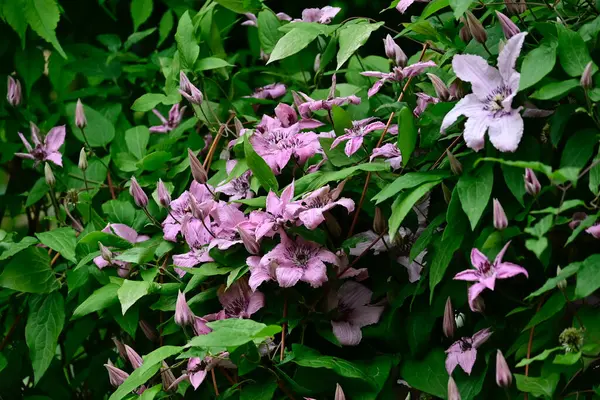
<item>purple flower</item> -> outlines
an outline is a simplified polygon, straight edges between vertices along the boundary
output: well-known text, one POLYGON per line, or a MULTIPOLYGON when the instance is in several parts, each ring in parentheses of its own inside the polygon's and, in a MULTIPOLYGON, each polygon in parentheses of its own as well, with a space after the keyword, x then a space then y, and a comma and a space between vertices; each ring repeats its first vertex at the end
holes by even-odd
MULTIPOLYGON (((251 26, 258 27, 258 21, 256 15, 252 13, 244 13, 244 14, 248 19, 249 20, 243 22, 241 25, 246 26, 251 26)), ((292 19, 290 16, 285 13, 281 12, 280 12, 276 14, 277 18, 281 21, 291 21, 292 19)))
POLYGON ((402 50, 399 45, 395 42, 392 36, 389 33, 384 40, 384 44, 385 52, 386 56, 391 60, 398 66, 403 67, 405 66, 408 60, 406 54, 402 50))
POLYGON ((223 250, 227 249, 233 245, 243 243, 239 233, 238 227, 241 225, 250 232, 254 232, 255 228, 255 225, 249 222, 243 212, 238 209, 235 205, 223 203, 216 207, 212 214, 215 220, 213 231, 215 236, 216 237, 210 240, 209 248, 218 247, 218 249, 223 250))
POLYGON ((346 141, 345 150, 345 154, 349 157, 358 151, 362 145, 364 136, 376 130, 381 130, 385 128, 385 124, 379 121, 375 122, 371 122, 376 119, 372 117, 361 120, 352 122, 352 128, 343 129, 346 133, 335 138, 330 147, 333 148, 340 144, 341 142, 346 141))
POLYGON ((203 101, 203 95, 201 91, 197 87, 191 83, 186 74, 182 71, 180 71, 180 82, 179 93, 192 104, 200 106, 203 101))
POLYGON ((293 156, 299 165, 303 165, 308 159, 316 154, 321 149, 317 134, 313 132, 308 132, 300 133, 300 127, 297 123, 287 128, 275 128, 263 133, 257 131, 251 136, 249 140, 257 154, 260 155, 271 168, 275 174, 279 174, 293 156))
POLYGON ((297 212, 299 208, 297 204, 292 204, 294 193, 294 182, 293 182, 282 191, 281 197, 278 197, 275 192, 270 191, 266 200, 266 212, 262 212, 258 211, 251 214, 251 218, 255 218, 257 225, 255 234, 258 241, 263 237, 273 237, 277 231, 287 223, 295 221, 297 212))
POLYGON ((304 118, 310 118, 311 113, 320 110, 331 110, 333 106, 340 106, 348 104, 360 104, 361 100, 357 96, 353 95, 345 97, 335 97, 336 80, 336 75, 333 75, 332 80, 332 84, 329 95, 326 100, 315 100, 300 91, 297 95, 299 104, 297 105, 300 115, 304 118))
POLYGON ((464 131, 466 145, 476 151, 481 150, 484 146, 484 136, 489 127, 489 135, 491 143, 499 150, 505 152, 512 152, 516 150, 523 134, 523 121, 519 112, 521 108, 512 109, 512 101, 518 90, 520 78, 520 74, 515 70, 515 64, 521 50, 527 31, 516 35, 509 39, 499 55, 498 60, 498 69, 489 66, 486 60, 476 55, 455 55, 452 62, 454 71, 461 80, 471 82, 473 93, 466 96, 458 102, 452 110, 446 114, 441 126, 442 132, 450 126, 462 115, 468 117, 464 131))
POLYGON ((517 25, 508 17, 502 13, 496 10, 496 15, 506 39, 509 39, 517 34, 521 32, 517 25))
POLYGON ((470 375, 476 360, 477 350, 482 344, 486 342, 492 333, 489 328, 487 328, 477 332, 471 337, 464 337, 453 343, 446 351, 447 356, 445 364, 448 373, 450 376, 458 364, 462 368, 464 372, 470 375))
MULTIPOLYGON (((140 235, 132 228, 124 224, 119 224, 117 223, 113 224, 109 223, 102 231, 102 232, 116 235, 133 244, 145 241, 150 239, 150 237, 146 235, 140 235)), ((94 258, 93 261, 99 269, 103 269, 105 267, 113 265, 117 267, 118 274, 123 277, 129 275, 130 264, 123 261, 115 260, 111 262, 107 260, 101 255, 94 258)), ((112 253, 113 255, 117 255, 119 253, 112 253)))
MULTIPOLYGON (((229 196, 229 201, 252 198, 254 194, 250 188, 250 177, 252 176, 252 172, 248 170, 238 177, 232 179, 227 182, 226 180, 220 183, 220 185, 215 188, 215 192, 223 193, 229 196)), ((226 170, 227 174, 230 174, 237 163, 237 160, 229 160, 226 164, 226 170)))
POLYGON ((417 99, 417 105, 413 111, 413 113, 417 118, 423 113, 429 104, 436 104, 440 102, 439 98, 431 96, 423 92, 416 93, 417 99))
POLYGON ((255 91, 250 97, 261 99, 273 99, 281 97, 286 93, 287 89, 285 85, 281 83, 273 83, 262 87, 258 87, 255 91))
POLYGON ((376 324, 380 318, 384 308, 383 306, 373 306, 369 304, 372 296, 372 291, 363 285, 353 281, 346 281, 339 289, 336 295, 329 298, 328 305, 329 310, 336 310, 335 316, 331 322, 333 332, 340 344, 350 346, 358 345, 362 338, 361 328, 368 325, 376 324))
POLYGON ((281 233, 281 243, 261 258, 254 256, 248 258, 247 262, 250 267, 251 276, 249 281, 250 287, 254 290, 265 281, 276 280, 281 287, 292 287, 299 281, 307 282, 313 287, 318 287, 327 281, 326 267, 325 262, 335 265, 339 265, 339 259, 330 251, 316 243, 307 241, 300 237, 295 240, 290 239, 285 233, 281 233))
POLYGON ((369 274, 367 268, 362 268, 356 269, 350 266, 348 257, 344 251, 338 250, 336 254, 339 260, 339 265, 336 266, 336 274, 339 279, 344 279, 353 278, 359 282, 364 280, 368 278, 369 274))
MULTIPOLYGON (((207 216, 215 203, 212 195, 206 187, 192 180, 189 191, 184 191, 181 196, 170 203, 170 213, 162 223, 164 236, 165 240, 176 242, 177 236, 182 229, 182 224, 192 218, 192 200, 200 205, 196 206, 203 210, 207 216)), ((207 244, 210 240, 204 240, 199 244, 207 244)))
POLYGON ((469 289, 468 294, 471 310, 475 311, 474 304, 475 299, 479 296, 481 292, 487 288, 493 291, 495 287, 495 283, 496 279, 506 279, 522 273, 528 278, 528 271, 522 267, 512 263, 502 261, 505 253, 510 244, 510 240, 502 249, 496 257, 492 264, 487 257, 476 248, 472 249, 471 256, 471 263, 476 268, 463 271, 455 275, 454 279, 475 282, 469 289))
POLYGON ((154 109, 152 111, 161 121, 163 125, 153 126, 148 129, 150 132, 161 133, 167 133, 176 128, 180 123, 183 117, 186 107, 186 105, 180 109, 179 103, 172 106, 169 112, 168 119, 165 118, 158 110, 154 109))
POLYGON ((322 24, 327 24, 331 23, 332 19, 341 11, 341 8, 337 7, 326 6, 320 9, 318 8, 312 8, 304 9, 302 13, 302 19, 296 19, 292 22, 300 22, 298 21, 307 22, 316 22, 322 24))
POLYGON ((600 224, 596 224, 586 229, 586 233, 591 234, 594 238, 599 239, 600 239, 600 224))
POLYGON ((129 376, 129 374, 122 370, 114 366, 110 360, 104 365, 108 372, 110 384, 116 387, 120 386, 129 376))
POLYGON ((195 357, 189 357, 186 371, 170 385, 168 389, 171 389, 175 387, 182 381, 188 379, 195 391, 203 382, 210 371, 217 366, 221 366, 227 368, 236 368, 229 359, 229 352, 223 352, 216 356, 207 356, 202 359, 195 357))
POLYGON ((274 119, 264 115, 259 125, 257 125, 257 129, 263 132, 273 128, 284 127, 290 127, 297 123, 301 130, 308 129, 315 129, 325 124, 317 120, 303 117, 303 118, 299 120, 295 110, 290 106, 284 103, 280 103, 274 110, 276 117, 274 119))
POLYGON ((420 62, 404 67, 394 67, 392 72, 388 73, 373 71, 366 71, 361 73, 362 76, 373 77, 380 79, 368 90, 368 96, 371 97, 379 92, 384 83, 389 82, 399 82, 407 78, 419 75, 424 72, 425 69, 436 66, 436 63, 432 61, 427 61, 425 62, 420 62))
POLYGON ((525 189, 527 193, 533 196, 537 196, 541 190, 541 185, 536 175, 532 169, 526 167, 524 177, 524 181, 525 189))
POLYGON ((219 319, 236 318, 249 318, 257 311, 264 307, 265 303, 265 295, 259 291, 253 291, 248 284, 248 278, 244 277, 239 279, 226 290, 221 286, 218 295, 219 301, 224 309, 218 313, 203 317, 208 321, 219 319))
POLYGON ((7 100, 10 105, 14 107, 18 106, 21 102, 22 98, 22 90, 21 85, 19 80, 8 75, 7 84, 7 100))
POLYGON ((84 107, 80 99, 78 99, 76 105, 75 120, 75 124, 78 128, 83 129, 87 126, 87 121, 85 113, 84 107))
POLYGON ((432 0, 400 0, 398 4, 397 3, 396 8, 400 13, 404 14, 410 5, 411 6, 414 2, 418 2, 427 3, 431 1, 432 0))
POLYGON ((300 220, 308 229, 313 230, 317 228, 325 219, 323 213, 338 205, 345 207, 349 213, 353 211, 355 207, 354 200, 347 198, 339 198, 343 187, 343 182, 335 190, 331 191, 329 185, 306 194, 303 198, 295 203, 300 206, 298 216, 300 220))
POLYGON ((32 141, 35 147, 31 146, 22 133, 19 132, 18 134, 26 148, 28 153, 15 153, 16 156, 23 158, 34 160, 36 165, 40 162, 45 161, 50 161, 57 165, 62 167, 62 155, 58 150, 64 143, 66 132, 64 125, 52 128, 44 138, 41 137, 39 129, 32 121, 30 124, 32 141))
MULTIPOLYGON (((188 253, 173 255, 173 264, 178 267, 182 267, 191 268, 199 264, 210 262, 214 261, 209 254, 208 247, 191 247, 188 253)), ((179 268, 175 268, 175 270, 181 278, 185 275, 186 271, 179 268)))
POLYGON ((148 198, 147 196, 139 184, 134 176, 132 176, 130 182, 130 191, 129 189, 130 194, 133 198, 137 206, 141 208, 146 208, 148 204, 148 198))
POLYGON ((393 170, 397 170, 401 167, 402 157, 400 151, 395 143, 388 143, 379 148, 374 148, 371 156, 369 157, 371 162, 374 158, 381 157, 386 158, 386 162, 389 163, 393 170))
POLYGON ((176 303, 174 319, 175 323, 180 326, 193 325, 194 323, 195 315, 191 310, 187 302, 184 294, 179 290, 176 303))

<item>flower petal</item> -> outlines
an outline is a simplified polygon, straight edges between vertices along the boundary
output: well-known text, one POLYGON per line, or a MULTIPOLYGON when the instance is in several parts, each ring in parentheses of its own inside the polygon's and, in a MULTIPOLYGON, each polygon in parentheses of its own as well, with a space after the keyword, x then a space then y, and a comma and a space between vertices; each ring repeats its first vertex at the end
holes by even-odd
POLYGON ((449 352, 447 356, 445 362, 446 371, 447 371, 450 376, 458 364, 458 354, 460 353, 454 352, 449 352))
POLYGON ((470 256, 472 265, 479 270, 481 270, 484 266, 489 265, 489 261, 488 259, 482 252, 475 248, 473 248, 470 256))
POLYGON ((322 261, 318 260, 311 260, 308 264, 307 268, 305 269, 301 280, 310 284, 314 288, 322 286, 323 283, 327 281, 326 266, 322 261))
POLYGON ((362 338, 362 333, 359 327, 351 324, 347 322, 339 321, 331 321, 333 332, 340 344, 348 346, 354 346, 359 344, 362 338))
POLYGON ((353 137, 349 140, 346 142, 345 149, 345 154, 349 157, 351 156, 359 150, 363 142, 363 137, 361 136, 357 136, 359 137, 353 137))
POLYGON ((359 306, 350 312, 348 319, 352 324, 357 326, 362 327, 378 323, 384 310, 384 306, 359 306))
POLYGON ((409 6, 413 4, 416 1, 414 0, 400 0, 396 6, 397 11, 398 11, 403 14, 405 13, 409 6))
POLYGON ((489 65, 486 60, 479 56, 473 55, 457 55, 453 57, 452 64, 455 73, 460 79, 471 83, 473 92, 480 100, 484 100, 492 91, 502 85, 503 81, 499 71, 489 65))
POLYGON ((492 332, 488 327, 477 332, 472 336, 473 342, 472 344, 474 348, 478 348, 486 342, 489 338, 493 332, 492 332))
POLYGON ((299 218, 302 222, 308 229, 313 230, 317 228, 325 219, 322 210, 319 208, 314 208, 302 212, 299 214, 299 218))
POLYGON ((503 152, 513 152, 517 149, 523 134, 524 127, 522 118, 517 110, 512 110, 512 113, 493 119, 489 127, 489 137, 494 147, 503 152))
POLYGON ((520 75, 519 73, 515 71, 515 67, 516 61, 520 53, 527 32, 521 32, 511 37, 504 46, 498 57, 498 69, 506 85, 514 92, 518 90, 520 75))
POLYGON ((453 280, 474 281, 479 281, 481 276, 478 270, 473 269, 469 269, 458 273, 454 276, 453 280))
POLYGON ((454 108, 447 113, 444 118, 440 129, 442 133, 449 127, 455 123, 459 116, 463 115, 469 117, 479 115, 483 112, 483 105, 476 95, 472 94, 469 94, 459 101, 454 107, 454 108))
POLYGON ((278 282, 281 287, 291 287, 295 285, 303 276, 304 272, 301 268, 287 267, 281 267, 281 266, 276 269, 276 277, 278 282))
POLYGON ((486 289, 486 286, 480 283, 477 283, 473 285, 468 289, 468 300, 470 307, 472 311, 476 312, 476 308, 474 305, 475 299, 480 295, 482 291, 486 289))
POLYGON ((200 371, 189 374, 189 378, 190 382, 194 388, 194 390, 198 389, 198 388, 202 383, 206 377, 208 371, 204 370, 200 370, 200 371))
POLYGON ((508 262, 504 262, 496 266, 496 273, 498 279, 504 279, 515 276, 519 274, 523 274, 528 278, 528 273, 526 269, 518 265, 508 262))
POLYGON ((465 123, 464 136, 465 141, 468 147, 476 151, 478 151, 484 148, 485 141, 484 139, 486 131, 487 131, 491 121, 487 115, 481 114, 477 116, 469 118, 465 123))
POLYGON ((246 308, 246 312, 248 315, 248 317, 250 317, 256 312, 265 306, 265 297, 263 293, 258 291, 255 291, 255 292, 251 294, 246 308))
POLYGON ((371 300, 372 295, 372 291, 365 286, 356 282, 352 281, 347 281, 339 288, 337 296, 338 296, 339 303, 343 303, 347 309, 354 309, 368 304, 371 300))
POLYGON ((58 152, 51 152, 53 153, 49 153, 45 158, 45 160, 50 161, 57 165, 62 167, 62 154, 58 152))
POLYGON ((458 354, 457 357, 458 363, 466 374, 470 375, 473 367, 475 363, 477 354, 477 349, 471 349, 458 354))
POLYGON ((58 126, 51 129, 46 136, 44 141, 47 152, 56 152, 61 147, 64 142, 66 134, 66 130, 64 125, 58 126))

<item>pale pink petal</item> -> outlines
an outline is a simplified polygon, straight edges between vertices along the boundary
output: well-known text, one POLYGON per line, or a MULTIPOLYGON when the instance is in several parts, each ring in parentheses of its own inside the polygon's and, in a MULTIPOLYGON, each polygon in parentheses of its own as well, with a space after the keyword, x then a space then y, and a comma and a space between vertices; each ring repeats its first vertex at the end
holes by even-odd
POLYGON ((527 32, 522 32, 511 37, 504 46, 498 57, 498 69, 506 85, 514 92, 518 90, 520 75, 519 73, 515 71, 515 67, 516 61, 520 53, 527 32))
POLYGON ((480 283, 482 284, 487 288, 493 291, 495 288, 496 274, 495 272, 490 275, 484 276, 480 279, 480 283))
POLYGON ((185 267, 190 268, 195 266, 199 264, 200 262, 193 251, 191 251, 183 254, 173 255, 173 264, 179 267, 185 267))
POLYGON ((512 241, 508 241, 503 247, 500 251, 496 256, 494 261, 494 265, 497 265, 501 263, 508 248, 511 242, 512 241))
POLYGON ((367 304, 371 301, 372 291, 365 286, 356 282, 352 281, 347 281, 339 288, 338 292, 338 296, 339 302, 344 304, 348 309, 354 309, 367 304))
POLYGON ((405 13, 409 6, 413 4, 416 1, 414 0, 400 0, 398 4, 396 6, 397 11, 398 11, 403 14, 405 13))
POLYGON ((477 270, 473 269, 470 269, 457 273, 453 279, 455 280, 472 281, 479 281, 480 279, 480 274, 477 270))
POLYGON ((385 79, 381 79, 381 80, 376 81, 373 85, 368 91, 368 96, 369 98, 373 96, 378 93, 383 85, 386 81, 385 79))
POLYGON ((473 94, 469 94, 460 100, 454 107, 454 108, 447 113, 444 118, 440 129, 442 133, 449 127, 456 122, 459 116, 463 115, 469 117, 482 114, 484 104, 473 94))
POLYGON ((486 289, 485 285, 484 285, 480 283, 477 283, 473 285, 468 289, 468 299, 470 307, 472 311, 476 311, 476 307, 474 305, 475 299, 480 295, 482 291, 486 289))
POLYGON ((338 257, 332 252, 324 248, 321 248, 318 253, 317 256, 319 260, 338 266, 339 266, 340 262, 339 257, 338 257))
POLYGON ((49 153, 45 158, 45 160, 50 161, 57 165, 62 167, 62 154, 58 152, 51 152, 53 153, 49 153))
POLYGON ((265 306, 265 297, 263 293, 258 291, 255 291, 255 292, 251 294, 249 298, 248 303, 246 310, 248 317, 250 317, 256 312, 265 306))
POLYGON ((314 288, 322 286, 323 283, 327 281, 327 277, 326 268, 325 264, 319 260, 311 260, 308 264, 301 279, 303 281, 310 284, 314 288))
POLYGON ((202 383, 206 377, 208 371, 204 370, 200 370, 200 371, 189 374, 189 379, 191 384, 194 388, 195 391, 202 383))
POLYGON ((342 142, 346 140, 349 140, 352 136, 348 134, 344 134, 335 138, 331 145, 331 148, 334 148, 342 142))
POLYGON ((302 212, 299 214, 299 218, 302 222, 308 229, 313 230, 317 228, 321 223, 325 221, 322 210, 317 208, 313 208, 302 212))
POLYGON ((472 336, 473 342, 472 344, 475 349, 479 348, 482 345, 487 341, 493 332, 488 328, 486 328, 477 332, 472 336))
POLYGON ((479 116, 475 116, 468 118, 465 124, 465 128, 463 133, 465 141, 468 147, 476 151, 478 151, 484 148, 485 140, 484 141, 485 134, 492 121, 488 116, 484 114, 480 114, 479 116))
POLYGON ((354 211, 355 205, 354 201, 352 199, 346 198, 339 198, 334 204, 342 206, 346 208, 349 213, 353 211, 354 211))
POLYGON ((489 136, 492 143, 497 149, 503 152, 513 152, 517 149, 523 134, 524 128, 522 117, 516 109, 511 112, 512 113, 493 119, 489 127, 489 136))
POLYGON ((427 61, 425 62, 418 62, 414 64, 410 65, 403 69, 402 70, 403 75, 405 79, 407 78, 416 76, 424 72, 427 68, 436 66, 436 63, 432 61, 427 61))
POLYGON ((136 243, 138 235, 136 231, 132 228, 124 224, 115 223, 113 224, 109 224, 105 229, 106 233, 114 234, 122 238, 131 243, 136 243))
POLYGON ((276 277, 278 282, 281 287, 291 287, 295 285, 302 277, 304 272, 301 268, 287 267, 281 267, 281 266, 276 269, 276 277))
POLYGON ((477 349, 471 349, 461 353, 458 353, 457 357, 458 363, 466 374, 470 375, 473 367, 475 363, 477 354, 477 349))
POLYGON ((28 153, 15 153, 15 156, 22 158, 27 159, 35 160, 35 157, 32 155, 28 153))
POLYGON ((522 267, 512 263, 508 262, 503 262, 496 266, 496 272, 498 279, 504 279, 515 276, 519 274, 522 274, 528 277, 528 273, 526 269, 522 267))
POLYGON ((353 137, 349 140, 346 142, 345 149, 345 154, 349 157, 351 156, 359 150, 361 146, 363 141, 363 137, 361 136, 357 136, 359 137, 353 137))
POLYGON ((46 146, 46 150, 49 152, 56 152, 61 147, 64 142, 66 134, 66 130, 64 125, 62 126, 58 126, 51 129, 46 136, 44 141, 46 146))
POLYGON ((475 248, 473 248, 471 252, 471 262, 473 266, 479 270, 481 270, 484 266, 489 265, 489 261, 488 259, 482 252, 475 248))
POLYGON ((334 334, 340 343, 340 344, 348 346, 354 346, 359 344, 362 338, 362 333, 359 327, 351 324, 347 322, 339 321, 331 321, 332 329, 334 334))
POLYGON ((454 352, 449 352, 447 356, 445 362, 446 371, 447 371, 450 376, 458 364, 458 354, 460 353, 454 352))
POLYGON ((472 84, 473 93, 482 101, 495 89, 502 85, 503 81, 498 70, 490 66, 484 58, 474 55, 457 55, 453 57, 452 64, 454 72, 461 80, 469 82, 472 84))
POLYGON ((101 256, 98 256, 94 258, 93 261, 99 269, 102 269, 106 267, 112 265, 101 256))
POLYGON ((350 312, 350 314, 348 318, 349 322, 360 327, 362 327, 378 323, 384 310, 384 306, 359 306, 350 312))
POLYGON ((600 239, 600 224, 596 224, 591 227, 586 229, 585 231, 592 236, 597 239, 600 239))
POLYGON ((18 134, 23 143, 26 148, 28 152, 32 152, 33 150, 33 149, 29 142, 28 142, 23 134, 19 132, 18 134))

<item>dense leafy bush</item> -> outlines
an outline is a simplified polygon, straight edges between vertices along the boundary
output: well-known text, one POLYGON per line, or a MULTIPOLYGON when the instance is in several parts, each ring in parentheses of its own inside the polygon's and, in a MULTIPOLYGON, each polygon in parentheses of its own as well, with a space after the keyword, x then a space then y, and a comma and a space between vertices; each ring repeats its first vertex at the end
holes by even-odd
POLYGON ((597 398, 600 394, 598 374, 600 347, 600 232, 599 77, 596 63, 600 19, 597 5, 590 1, 499 2, 462 0, 394 1, 382 15, 386 22, 355 15, 351 4, 305 9, 289 4, 263 4, 259 0, 59 2, 52 0, 6 0, 0 3, 1 54, 7 101, 1 103, 2 225, 0 232, 0 397, 8 399, 124 398, 343 399, 394 399, 597 398))

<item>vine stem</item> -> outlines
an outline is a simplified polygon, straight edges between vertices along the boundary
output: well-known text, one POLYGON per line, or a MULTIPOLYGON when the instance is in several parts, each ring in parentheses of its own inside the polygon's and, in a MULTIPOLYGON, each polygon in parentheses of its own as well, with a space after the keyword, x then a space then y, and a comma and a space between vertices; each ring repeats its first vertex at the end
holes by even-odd
MULTIPOLYGON (((367 190, 372 174, 371 172, 368 172, 366 178, 358 205, 355 211, 353 219, 348 235, 348 237, 351 237, 353 233, 357 223, 359 214, 365 199, 367 190)), ((376 147, 380 146, 385 136, 388 131, 392 121, 395 115, 395 111, 392 111, 384 129, 379 139, 376 147)), ((413 78, 413 75, 407 79, 398 98, 397 102, 401 102, 413 78)), ((419 58, 419 62, 422 61, 426 51, 429 45, 425 43, 422 50, 419 58)), ((400 132, 397 133, 400 135, 400 132)))
POLYGON ((16 327, 19 322, 21 318, 21 314, 17 314, 7 334, 0 345, 0 351, 2 351, 5 347, 9 341, 16 328, 16 327))
POLYGON ((96 156, 103 166, 106 168, 107 172, 107 181, 111 196, 114 201, 116 197, 111 177, 109 168, 107 164, 97 155, 89 143, 84 128, 80 128, 85 143, 91 153, 96 156))
POLYGON ((353 260, 353 262, 348 265, 344 270, 340 271, 337 275, 338 278, 345 273, 348 269, 352 267, 375 245, 378 241, 383 239, 383 235, 384 236, 386 232, 385 230, 381 233, 380 233, 378 237, 372 242, 367 247, 357 258, 353 260))
MULTIPOLYGON (((535 325, 531 327, 527 349, 527 359, 531 358, 531 353, 532 349, 534 332, 535 328, 535 325)), ((546 298, 542 298, 539 303, 535 314, 539 313, 539 311, 544 303, 545 299, 546 298)), ((525 367, 525 376, 528 376, 529 370, 529 365, 528 363, 525 367)), ((524 393, 524 400, 528 400, 528 393, 524 393)))
MULTIPOLYGON (((280 352, 280 361, 283 361, 285 349, 285 334, 287 326, 287 322, 283 321, 282 328, 282 336, 280 352)), ((287 314, 288 304, 287 293, 285 296, 283 311, 283 317, 284 321, 287 318, 287 314)))
POLYGON ((215 392, 216 396, 219 396, 218 386, 217 385, 215 373, 213 369, 215 368, 211 369, 211 374, 213 385, 215 392))

